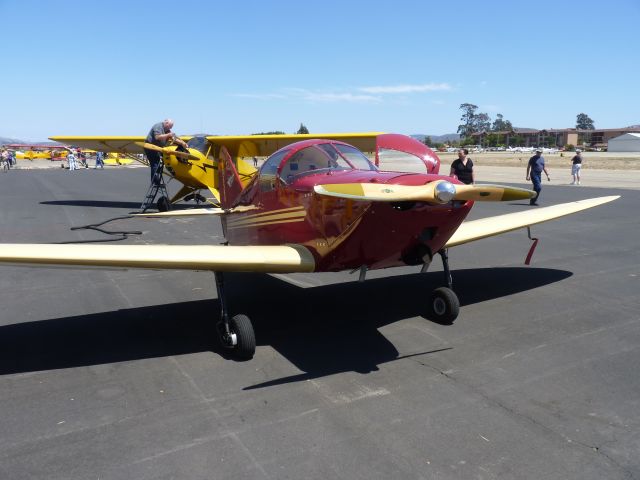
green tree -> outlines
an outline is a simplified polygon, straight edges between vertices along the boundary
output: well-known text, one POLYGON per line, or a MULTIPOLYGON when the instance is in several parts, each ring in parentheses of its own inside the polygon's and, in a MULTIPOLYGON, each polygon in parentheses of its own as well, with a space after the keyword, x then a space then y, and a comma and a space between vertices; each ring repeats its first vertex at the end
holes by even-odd
POLYGON ((295 133, 300 134, 309 134, 309 132, 307 128, 304 124, 301 123, 299 128, 297 132, 295 133))
POLYGON ((491 124, 491 120, 488 114, 484 113, 480 113, 476 115, 474 123, 475 132, 484 132, 490 130, 491 124))
POLYGON ((501 136, 495 133, 489 133, 485 136, 484 141, 484 145, 490 147, 496 147, 499 141, 499 137, 501 136))
POLYGON ((463 114, 461 118, 462 123, 458 127, 457 133, 463 138, 469 137, 476 131, 474 130, 475 126, 474 123, 476 115, 477 106, 469 103, 465 103, 460 105, 459 109, 463 110, 463 114))
MULTIPOLYGON (((457 131, 463 139, 471 139, 473 134, 483 132, 490 130, 491 124, 491 120, 488 114, 484 113, 476 113, 478 106, 468 103, 460 104, 460 109, 463 110, 463 114, 461 118, 462 124, 458 126, 458 130, 457 131)), ((474 140, 471 144, 475 143, 474 140)))
POLYGON ((504 119, 503 114, 497 114, 495 120, 492 125, 491 130, 496 132, 501 131, 506 131, 508 132, 513 130, 513 127, 510 121, 504 119))
POLYGON ((585 113, 581 113, 577 115, 576 126, 577 129, 588 130, 593 130, 595 129, 593 120, 587 115, 585 113))
POLYGON ((517 134, 510 137, 510 143, 514 146, 523 146, 525 142, 525 138, 520 135, 517 134))
POLYGON ((427 146, 431 146, 433 142, 432 143, 432 138, 429 136, 425 136, 423 143, 427 146))

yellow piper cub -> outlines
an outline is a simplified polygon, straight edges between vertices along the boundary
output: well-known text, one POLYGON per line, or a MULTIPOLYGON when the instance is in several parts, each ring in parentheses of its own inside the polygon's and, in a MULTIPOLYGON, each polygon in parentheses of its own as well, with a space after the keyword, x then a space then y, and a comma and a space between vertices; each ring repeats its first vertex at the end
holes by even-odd
POLYGON ((145 148, 160 151, 163 157, 164 173, 182 183, 180 190, 169 200, 163 197, 157 200, 158 209, 164 211, 168 205, 183 200, 206 201, 217 206, 220 202, 218 166, 221 160, 230 158, 234 164, 244 188, 258 171, 252 162, 244 159, 255 157, 266 157, 283 147, 292 143, 311 138, 340 140, 351 144, 365 151, 374 151, 376 138, 381 132, 309 134, 276 134, 233 136, 217 136, 211 135, 179 136, 187 143, 188 152, 179 151, 176 145, 161 147, 145 143, 145 137, 137 136, 81 136, 77 137, 65 136, 49 137, 54 141, 87 149, 116 154, 120 157, 128 157, 146 164, 146 160, 140 160, 145 148), (200 194, 200 190, 207 191, 212 195, 206 198, 200 194))

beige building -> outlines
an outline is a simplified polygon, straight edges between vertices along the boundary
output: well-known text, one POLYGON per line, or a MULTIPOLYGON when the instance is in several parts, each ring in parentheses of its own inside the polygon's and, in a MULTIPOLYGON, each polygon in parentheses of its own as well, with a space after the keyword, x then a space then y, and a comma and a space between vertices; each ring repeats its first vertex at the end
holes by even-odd
POLYGON ((477 139, 477 144, 487 145, 491 139, 496 143, 511 146, 535 147, 539 146, 550 147, 563 147, 567 145, 582 146, 588 146, 596 148, 606 148, 609 140, 627 133, 640 133, 640 126, 612 129, 579 130, 574 128, 566 129, 555 129, 541 130, 521 128, 515 128, 511 131, 474 133, 472 136, 477 139))

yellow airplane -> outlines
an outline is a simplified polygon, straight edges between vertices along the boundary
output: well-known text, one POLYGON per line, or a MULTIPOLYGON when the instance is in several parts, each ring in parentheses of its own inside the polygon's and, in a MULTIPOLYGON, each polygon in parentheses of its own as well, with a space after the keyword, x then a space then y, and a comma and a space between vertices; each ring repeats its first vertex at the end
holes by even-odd
MULTIPOLYGON (((107 153, 103 160, 104 163, 110 165, 127 165, 139 160, 137 157, 131 158, 121 154, 113 152, 107 152, 107 153)), ((96 150, 88 149, 82 149, 83 153, 87 154, 91 156, 95 156, 97 152, 96 150)))
POLYGON ((16 159, 23 159, 31 160, 35 159, 59 159, 66 156, 67 152, 63 147, 55 146, 31 144, 10 144, 5 146, 16 151, 16 159))
POLYGON ((110 165, 128 165, 137 160, 131 158, 115 152, 108 152, 104 159, 104 163, 110 165))
POLYGON ((182 188, 170 199, 161 196, 157 202, 158 210, 165 211, 169 209, 170 205, 181 200, 207 201, 215 205, 220 205, 220 196, 218 164, 228 157, 232 158, 244 188, 257 172, 252 162, 248 162, 244 158, 265 157, 292 143, 308 139, 330 139, 348 142, 364 151, 375 151, 376 139, 380 132, 361 133, 295 134, 286 135, 269 134, 261 135, 225 136, 202 135, 196 136, 180 136, 188 144, 188 152, 180 152, 176 145, 161 147, 145 143, 145 137, 113 136, 54 136, 49 139, 62 143, 93 150, 107 152, 116 163, 121 164, 124 158, 141 161, 139 156, 144 154, 144 148, 158 150, 162 153, 165 173, 182 183, 182 188), (213 197, 206 198, 199 194, 200 190, 208 191, 213 197))

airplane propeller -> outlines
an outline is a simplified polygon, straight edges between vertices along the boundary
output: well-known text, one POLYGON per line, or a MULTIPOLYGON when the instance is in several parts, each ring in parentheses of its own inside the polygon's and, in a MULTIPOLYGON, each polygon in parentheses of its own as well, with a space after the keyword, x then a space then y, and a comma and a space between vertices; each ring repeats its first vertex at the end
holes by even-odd
POLYGON ((317 194, 363 201, 382 201, 389 202, 412 201, 420 201, 439 204, 445 204, 452 200, 467 201, 509 201, 529 199, 535 196, 535 192, 530 190, 520 188, 489 184, 483 185, 464 185, 454 184, 445 180, 438 180, 424 185, 414 186, 391 184, 369 183, 327 184, 314 186, 314 190, 317 194))
POLYGON ((201 160, 196 156, 189 153, 177 151, 168 147, 161 147, 145 142, 134 142, 145 149, 157 151, 162 153, 166 153, 186 160, 201 160))

